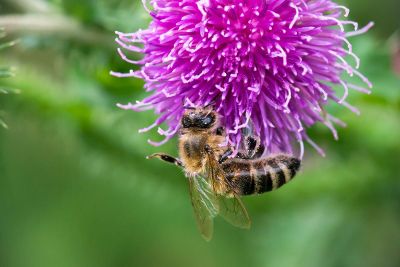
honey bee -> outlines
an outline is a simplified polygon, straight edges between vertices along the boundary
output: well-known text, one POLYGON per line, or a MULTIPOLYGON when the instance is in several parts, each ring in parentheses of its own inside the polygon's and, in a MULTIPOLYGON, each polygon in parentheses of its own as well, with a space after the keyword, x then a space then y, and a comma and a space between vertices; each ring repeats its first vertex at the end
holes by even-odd
POLYGON ((300 168, 300 160, 292 156, 284 154, 279 154, 266 157, 262 157, 264 148, 259 139, 251 136, 246 137, 242 149, 232 158, 233 151, 228 145, 224 146, 225 140, 225 130, 219 126, 219 115, 210 107, 203 108, 189 108, 184 112, 181 122, 181 128, 179 136, 179 159, 163 153, 156 153, 146 158, 158 158, 169 163, 175 164, 183 169, 189 181, 189 188, 193 209, 200 232, 206 240, 211 240, 213 233, 213 218, 219 215, 234 226, 242 228, 250 228, 251 222, 248 213, 239 197, 244 195, 259 194, 279 188, 292 179, 300 168))

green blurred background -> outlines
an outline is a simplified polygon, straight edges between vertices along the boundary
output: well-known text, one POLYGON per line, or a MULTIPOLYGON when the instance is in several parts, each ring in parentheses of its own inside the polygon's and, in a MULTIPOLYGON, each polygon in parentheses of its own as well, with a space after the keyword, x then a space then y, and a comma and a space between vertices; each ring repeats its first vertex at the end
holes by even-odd
POLYGON ((159 138, 155 133, 137 134, 138 129, 147 126, 155 117, 152 112, 138 113, 119 110, 114 103, 141 99, 144 95, 141 80, 113 78, 109 74, 109 70, 126 71, 131 67, 117 56, 113 30, 131 32, 147 26, 149 19, 138 0, 0 0, 0 26, 5 28, 9 35, 3 41, 18 39, 18 45, 0 51, 0 67, 14 66, 16 76, 1 79, 0 110, 8 129, 0 128, 0 267, 99 267, 158 266, 259 266, 286 267, 400 266, 400 70, 395 68, 395 60, 400 61, 399 18, 400 4, 398 0, 367 1, 363 0, 350 0, 346 3, 352 10, 351 17, 363 25, 372 20, 377 24, 368 34, 353 39, 354 49, 362 59, 362 70, 374 84, 374 93, 368 96, 352 92, 350 102, 360 108, 362 115, 358 117, 344 108, 332 107, 330 111, 348 123, 348 128, 339 129, 340 141, 334 141, 329 131, 321 126, 313 127, 310 134, 328 153, 323 159, 308 145, 303 169, 294 182, 275 192, 244 199, 254 223, 249 231, 234 228, 220 219, 216 220, 214 239, 209 243, 202 240, 196 227, 183 174, 177 169, 157 161, 145 161, 144 156, 162 150, 176 155, 176 139, 161 148, 150 147, 145 140, 159 138))

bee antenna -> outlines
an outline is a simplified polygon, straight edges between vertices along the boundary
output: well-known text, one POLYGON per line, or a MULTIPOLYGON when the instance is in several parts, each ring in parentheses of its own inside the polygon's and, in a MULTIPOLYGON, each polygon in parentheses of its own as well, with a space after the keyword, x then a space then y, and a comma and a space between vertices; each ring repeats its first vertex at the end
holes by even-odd
POLYGON ((183 108, 186 109, 196 109, 196 105, 192 102, 191 103, 190 99, 187 97, 183 99, 183 108))
POLYGON ((215 102, 211 102, 209 103, 205 106, 203 107, 206 108, 213 106, 215 103, 215 102))
POLYGON ((217 101, 213 100, 211 101, 205 106, 204 107, 204 108, 213 107, 215 106, 216 102, 217 101))
POLYGON ((219 96, 217 95, 216 94, 204 108, 213 107, 215 107, 216 102, 216 98, 219 96))
POLYGON ((183 106, 183 109, 188 110, 195 110, 196 108, 195 107, 187 106, 183 106))

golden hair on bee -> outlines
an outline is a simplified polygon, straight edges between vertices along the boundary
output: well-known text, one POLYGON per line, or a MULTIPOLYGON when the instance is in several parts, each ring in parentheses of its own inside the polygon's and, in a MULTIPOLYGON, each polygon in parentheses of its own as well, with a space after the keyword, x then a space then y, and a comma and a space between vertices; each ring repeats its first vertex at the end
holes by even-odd
POLYGON ((219 124, 220 119, 219 114, 210 106, 203 108, 186 108, 182 117, 178 146, 179 158, 175 158, 166 154, 160 153, 153 154, 147 158, 155 157, 183 168, 188 179, 191 199, 199 228, 204 238, 208 240, 212 237, 212 219, 218 214, 237 227, 246 228, 250 227, 250 220, 246 210, 239 197, 245 195, 259 194, 277 189, 292 180, 300 168, 300 159, 286 154, 279 154, 264 156, 264 147, 257 137, 247 136, 243 144, 243 148, 232 158, 233 151, 225 142, 225 131, 219 124))

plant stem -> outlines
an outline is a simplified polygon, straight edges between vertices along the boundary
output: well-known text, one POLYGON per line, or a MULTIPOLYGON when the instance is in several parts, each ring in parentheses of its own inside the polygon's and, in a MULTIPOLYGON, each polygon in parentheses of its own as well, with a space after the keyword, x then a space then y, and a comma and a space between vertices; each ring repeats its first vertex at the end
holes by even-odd
POLYGON ((48 2, 41 0, 3 0, 6 2, 11 5, 18 10, 22 12, 29 13, 50 13, 54 11, 52 7, 50 6, 48 2))
POLYGON ((24 15, 10 15, 0 16, 0 25, 5 28, 8 33, 17 35, 28 34, 54 36, 70 39, 84 43, 99 46, 104 46, 108 48, 114 48, 113 37, 109 35, 86 28, 75 21, 65 16, 60 15, 38 14, 28 14, 24 15))

